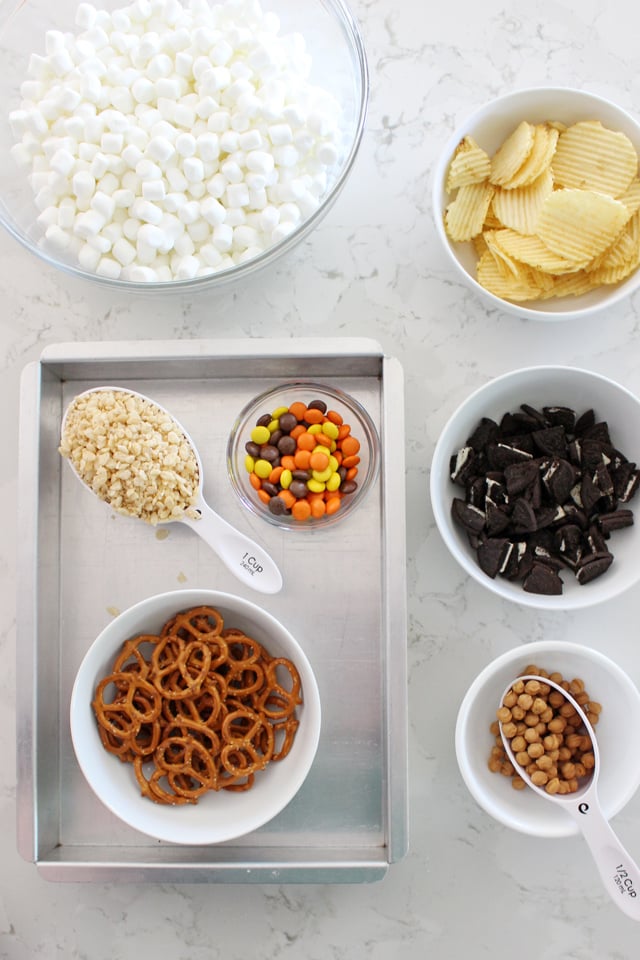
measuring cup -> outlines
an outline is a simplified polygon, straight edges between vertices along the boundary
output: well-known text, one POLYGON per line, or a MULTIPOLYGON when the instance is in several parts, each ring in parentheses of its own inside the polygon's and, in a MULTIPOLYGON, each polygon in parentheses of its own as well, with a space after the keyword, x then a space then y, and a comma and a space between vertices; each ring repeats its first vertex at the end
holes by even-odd
MULTIPOLYGON (((191 517, 185 515, 161 522, 162 524, 177 522, 184 523, 197 533, 220 558, 228 569, 243 583, 260 592, 270 594, 278 592, 282 587, 282 577, 275 563, 262 547, 227 522, 206 503, 203 496, 203 470, 201 460, 195 444, 186 430, 164 407, 142 394, 128 388, 104 386, 88 390, 77 396, 67 408, 62 423, 61 432, 64 436, 68 413, 76 399, 92 393, 111 392, 134 396, 151 404, 166 415, 175 425, 176 432, 182 434, 192 450, 198 469, 198 481, 197 496, 191 508, 195 515, 191 517)), ((69 460, 71 468, 84 487, 94 493, 75 468, 74 464, 69 460)))
POLYGON ((525 769, 518 764, 508 738, 504 735, 502 723, 499 723, 501 737, 507 754, 516 771, 529 787, 549 802, 562 806, 576 821, 589 847, 606 890, 619 908, 628 916, 640 922, 640 870, 623 846, 603 813, 598 796, 598 780, 600 769, 600 756, 595 732, 584 711, 574 698, 562 686, 547 678, 534 675, 524 675, 513 679, 505 689, 500 700, 500 706, 516 680, 537 680, 558 690, 575 709, 580 717, 591 740, 595 762, 590 780, 572 794, 550 794, 532 782, 525 769))

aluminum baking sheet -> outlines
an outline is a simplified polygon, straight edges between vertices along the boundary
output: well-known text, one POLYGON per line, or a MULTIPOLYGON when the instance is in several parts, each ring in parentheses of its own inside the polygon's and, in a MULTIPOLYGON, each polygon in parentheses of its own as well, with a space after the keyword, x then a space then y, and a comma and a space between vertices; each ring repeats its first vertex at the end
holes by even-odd
POLYGON ((405 516, 403 379, 400 365, 371 340, 344 338, 336 340, 149 341, 52 345, 22 372, 20 413, 20 459, 17 731, 18 745, 18 844, 21 855, 50 880, 131 880, 241 882, 357 882, 378 880, 407 850, 407 722, 405 516), (68 719, 70 692, 82 657, 97 634, 120 611, 148 595, 185 587, 206 587, 237 593, 264 604, 300 641, 316 672, 324 711, 320 744, 311 772, 297 796, 275 819, 248 836, 223 844, 198 847, 158 843, 121 823, 99 802, 83 778, 73 752, 68 719), (180 524, 159 530, 112 513, 79 484, 57 451, 62 413, 77 392, 106 383, 140 390, 170 410, 191 434, 203 458, 206 500, 232 523, 263 544, 279 565, 285 581, 282 593, 266 597, 239 583, 192 530, 180 524), (226 442, 235 417, 247 401, 262 390, 296 378, 316 380, 342 388, 364 404, 378 427, 382 443, 381 472, 373 490, 352 517, 324 531, 283 532, 245 510, 236 498, 226 474, 226 442))

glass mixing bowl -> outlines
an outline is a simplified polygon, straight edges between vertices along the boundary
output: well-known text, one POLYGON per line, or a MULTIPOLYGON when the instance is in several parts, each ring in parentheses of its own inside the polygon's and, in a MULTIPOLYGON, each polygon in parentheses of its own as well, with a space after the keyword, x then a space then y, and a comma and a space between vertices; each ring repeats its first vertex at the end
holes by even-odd
MULTIPOLYGON (((220 5, 206 0, 102 0, 94 6, 76 0, 57 0, 56 4, 47 0, 8 0, 0 4, 0 102, 4 105, 0 113, 0 150, 7 156, 0 172, 0 222, 24 246, 42 260, 70 274, 117 289, 142 290, 161 289, 164 293, 174 289, 181 292, 235 281, 275 262, 307 236, 328 212, 343 188, 354 162, 362 137, 368 96, 366 56, 357 23, 344 0, 221 0, 220 5), (68 183, 73 183, 73 173, 91 166, 96 151, 79 142, 51 142, 67 138, 95 136, 74 124, 64 122, 85 109, 92 96, 96 102, 97 117, 104 119, 104 110, 110 110, 106 133, 116 133, 108 139, 106 148, 100 135, 92 145, 112 158, 107 172, 118 178, 123 176, 121 150, 129 144, 127 130, 142 123, 138 114, 127 112, 131 105, 126 88, 121 85, 128 82, 133 95, 135 85, 132 73, 121 73, 112 81, 110 70, 133 69, 131 56, 126 50, 134 31, 145 34, 155 55, 167 50, 167 43, 176 49, 170 50, 173 57, 185 44, 184 34, 177 40, 174 34, 158 42, 153 35, 156 24, 152 14, 164 5, 172 11, 167 17, 170 21, 180 10, 198 10, 226 6, 240 18, 252 18, 253 47, 248 47, 240 29, 232 37, 224 27, 222 38, 233 51, 226 65, 233 75, 232 80, 245 84, 248 101, 242 101, 242 106, 227 108, 232 120, 225 121, 242 128, 235 133, 249 133, 259 126, 262 133, 262 150, 276 157, 275 167, 281 182, 289 166, 312 180, 312 173, 319 172, 320 180, 314 181, 312 192, 318 205, 300 202, 294 197, 300 216, 288 204, 286 219, 281 207, 287 202, 269 200, 268 206, 277 205, 281 222, 288 225, 269 234, 266 247, 247 239, 247 230, 243 240, 235 233, 230 253, 225 252, 228 235, 211 244, 206 238, 206 220, 200 208, 197 228, 187 221, 182 234, 192 239, 180 242, 187 258, 192 244, 204 266, 191 275, 195 267, 191 260, 178 267, 166 265, 175 248, 165 249, 172 241, 170 231, 165 231, 164 240, 151 230, 145 233, 143 247, 138 246, 139 230, 130 237, 131 226, 124 233, 135 253, 133 267, 149 266, 153 243, 163 260, 153 261, 165 268, 155 270, 155 276, 126 267, 118 277, 108 263, 96 264, 93 245, 107 262, 113 258, 113 248, 103 249, 119 237, 109 218, 110 202, 100 214, 107 217, 105 232, 101 229, 96 237, 95 224, 84 222, 82 241, 85 248, 80 261, 77 239, 69 245, 58 228, 72 234, 78 224, 70 222, 82 209, 87 197, 73 209, 77 196, 55 176, 67 178, 68 183), (50 158, 59 146, 64 151, 55 163, 54 188, 57 190, 56 203, 66 196, 65 212, 59 214, 53 230, 50 214, 41 217, 42 211, 35 203, 36 194, 51 173, 50 158), (327 121, 327 116, 319 119, 310 106, 307 112, 299 109, 310 88, 329 95, 329 102, 341 112, 335 115, 334 130, 319 129, 327 121), (292 128, 299 159, 308 145, 310 133, 320 137, 330 136, 329 150, 319 154, 317 139, 313 162, 295 162, 289 149, 292 143, 278 142, 287 123, 292 128), (287 52, 290 51, 297 70, 308 71, 303 82, 298 71, 295 75, 298 99, 287 88, 286 77, 292 74, 287 52), (119 87, 115 104, 105 100, 104 86, 101 94, 96 93, 96 73, 109 88, 119 87), (124 145, 118 150, 118 124, 123 123, 120 116, 113 121, 113 110, 116 108, 130 121, 129 127, 125 123, 124 145), (106 49, 100 45, 100 18, 109 15, 109 39, 106 49), (279 70, 276 80, 280 88, 269 87, 270 96, 264 93, 269 71, 279 70), (276 146, 267 139, 265 148, 265 130, 268 127, 280 128, 276 146), (49 141, 45 151, 33 146, 33 130, 49 141), (121 11, 128 11, 130 30, 113 30, 123 24, 121 11), (286 46, 271 55, 273 35, 286 46), (47 101, 44 109, 46 130, 36 130, 42 124, 42 99, 47 101), (84 86, 78 88, 78 68, 85 72, 84 86), (40 150, 37 169, 33 172, 33 150, 40 150), (98 10, 98 21, 88 29, 88 21, 94 16, 90 11, 98 10), (270 37, 262 43, 264 32, 261 33, 255 23, 263 25, 270 37), (251 50, 251 65, 248 66, 243 50, 251 50), (140 17, 151 11, 151 18, 140 25, 140 17), (22 148, 25 129, 27 133, 27 156, 22 148), (76 165, 67 173, 70 153, 76 165), (209 242, 209 249, 200 257, 202 245, 209 242), (74 105, 80 89, 82 98, 80 105, 74 105), (283 105, 294 108, 282 116, 283 105), (114 22, 113 13, 119 11, 119 19, 114 22), (67 52, 74 50, 71 64, 67 52), (57 102, 51 114, 51 101, 57 102), (82 44, 78 44, 78 37, 83 34, 82 44), (250 126, 247 128, 247 117, 250 116, 250 126)), ((211 127, 210 112, 222 107, 222 90, 207 96, 199 86, 199 96, 206 99, 204 108, 199 107, 197 131, 203 132, 203 123, 219 138, 219 157, 205 161, 203 180, 196 170, 196 185, 203 182, 205 193, 195 200, 211 196, 224 207, 224 214, 210 201, 208 213, 211 231, 222 215, 232 226, 257 225, 257 217, 249 218, 243 225, 241 218, 264 211, 264 194, 253 195, 248 202, 246 196, 235 196, 242 212, 230 214, 226 194, 220 195, 220 177, 210 191, 210 182, 224 160, 235 159, 246 178, 248 168, 242 168, 248 150, 256 145, 253 137, 241 142, 246 143, 246 150, 233 149, 237 144, 221 143, 216 119, 211 127)), ((179 63, 174 59, 169 77, 162 75, 168 61, 156 58, 153 67, 148 66, 153 59, 138 63, 144 85, 151 91, 139 101, 134 97, 135 106, 147 113, 147 131, 150 129, 148 106, 162 107, 162 121, 176 126, 175 109, 168 102, 177 70, 185 71, 185 58, 179 63), (166 82, 163 90, 157 82, 166 82)), ((182 192, 192 202, 191 179, 188 179, 188 191, 178 177, 178 186, 167 183, 166 169, 162 167, 164 188, 154 182, 153 189, 165 190, 165 199, 154 202, 165 211, 173 214, 173 225, 178 233, 181 229, 174 219, 193 215, 175 207, 184 205, 176 193, 182 192), (173 194, 173 207, 166 210, 166 193, 173 194)), ((229 54, 220 55, 219 51, 213 55, 202 38, 207 36, 206 30, 199 30, 197 46, 186 49, 193 53, 203 52, 195 72, 186 79, 181 90, 192 96, 196 76, 202 80, 201 72, 207 67, 206 58, 213 67, 216 57, 220 62, 229 54)), ((122 243, 118 252, 126 259, 131 256, 131 249, 122 243)), ((219 74, 209 71, 208 78, 215 85, 223 82, 219 74)), ((123 212, 118 213, 119 203, 126 200, 121 196, 114 215, 123 227, 123 212)), ((156 161, 142 144, 142 159, 156 161)), ((195 130, 182 124, 178 132, 190 134, 195 130)), ((261 172, 252 181, 259 193, 261 172)), ((176 146, 175 132, 168 138, 176 146)), ((188 151, 194 144, 186 138, 188 151)), ((185 160, 180 151, 173 156, 185 160)), ((298 183, 292 193, 301 192, 298 183)), ((194 42, 195 30, 191 30, 191 41, 194 42)), ((113 189, 113 178, 106 189, 113 189)), ((135 49, 139 58, 141 44, 135 49)), ((102 182, 100 169, 96 176, 102 182)), ((132 162, 130 150, 128 164, 132 162)))

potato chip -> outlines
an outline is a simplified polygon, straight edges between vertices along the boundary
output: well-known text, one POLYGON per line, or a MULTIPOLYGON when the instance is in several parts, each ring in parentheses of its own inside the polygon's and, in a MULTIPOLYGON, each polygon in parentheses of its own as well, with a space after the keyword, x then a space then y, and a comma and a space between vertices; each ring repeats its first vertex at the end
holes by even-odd
POLYGON ((593 283, 607 285, 619 282, 627 277, 640 263, 640 233, 638 225, 640 215, 636 214, 625 226, 623 230, 611 246, 592 262, 587 269, 593 283))
POLYGON ((540 210, 545 199, 553 191, 553 177, 548 169, 536 180, 531 184, 513 189, 497 187, 492 202, 492 208, 496 217, 500 224, 524 234, 531 234, 535 233, 540 210))
POLYGON ((578 263, 568 260, 549 249, 538 236, 533 235, 525 236, 511 229, 505 229, 493 232, 494 242, 505 255, 518 260, 543 273, 560 275, 577 271, 591 262, 589 257, 578 263))
POLYGON ((590 275, 582 270, 575 273, 558 276, 549 275, 553 285, 545 291, 540 293, 538 299, 545 300, 555 297, 580 296, 588 292, 598 286, 593 281, 590 275))
POLYGON ((522 265, 515 262, 513 258, 497 243, 496 238, 497 231, 491 231, 485 230, 483 234, 487 249, 495 259, 498 269, 506 276, 510 275, 514 277, 519 277, 522 271, 522 265))
POLYGON ((557 130, 545 122, 534 127, 534 136, 532 149, 527 158, 515 174, 503 185, 503 189, 512 189, 529 185, 538 179, 544 172, 548 170, 555 152, 559 134, 557 130))
POLYGON ((470 136, 465 136, 456 149, 448 171, 446 183, 446 189, 448 193, 462 186, 482 182, 488 179, 491 167, 490 157, 470 136))
POLYGON ((524 120, 503 143, 496 152, 491 159, 491 173, 489 179, 492 184, 501 186, 508 182, 516 173, 527 159, 533 147, 534 135, 534 126, 524 120))
POLYGON ((617 198, 627 207, 630 216, 633 216, 640 208, 640 179, 635 178, 624 193, 617 198))
POLYGON ((529 270, 524 270, 516 276, 512 274, 505 275, 489 250, 478 260, 477 273, 478 282, 486 289, 497 297, 517 302, 537 299, 540 295, 540 289, 530 281, 529 270))
POLYGON ((559 137, 552 165, 555 183, 565 187, 596 191, 616 197, 624 193, 638 172, 638 158, 634 146, 626 135, 606 128, 598 121, 582 121, 571 126, 559 137))
POLYGON ((480 184, 471 184, 460 187, 454 200, 447 207, 445 213, 445 226, 447 233, 452 240, 461 242, 469 240, 481 232, 483 224, 494 190, 490 184, 485 182, 480 184))
POLYGON ((594 257, 610 245, 621 230, 628 218, 627 209, 622 203, 610 196, 599 192, 576 189, 560 189, 552 192, 544 201, 538 219, 537 234, 545 245, 558 255, 578 263, 594 257))

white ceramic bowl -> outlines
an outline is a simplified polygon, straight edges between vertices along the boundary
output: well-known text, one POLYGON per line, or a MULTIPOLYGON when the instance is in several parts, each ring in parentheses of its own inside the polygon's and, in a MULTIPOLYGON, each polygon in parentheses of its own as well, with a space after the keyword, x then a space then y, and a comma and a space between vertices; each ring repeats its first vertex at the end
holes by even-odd
POLYGON ((539 796, 532 789, 514 790, 510 778, 488 769, 488 758, 495 739, 488 728, 494 720, 501 696, 510 681, 531 664, 550 672, 558 670, 567 681, 579 676, 590 696, 603 705, 601 718, 595 729, 601 758, 599 793, 604 813, 609 819, 618 813, 632 797, 640 784, 640 763, 633 737, 626 735, 625 731, 636 729, 640 723, 640 694, 628 675, 608 657, 591 648, 563 641, 540 641, 521 645, 508 651, 488 664, 472 682, 460 705, 455 732, 455 748, 460 771, 469 790, 479 805, 491 816, 508 827, 533 836, 555 838, 573 835, 578 832, 577 825, 565 810, 539 796))
POLYGON ((459 125, 445 146, 435 167, 432 188, 432 204, 437 233, 456 272, 485 303, 504 312, 520 317, 552 321, 581 318, 603 311, 631 295, 640 285, 640 270, 636 270, 631 276, 620 284, 605 286, 578 297, 567 297, 520 304, 503 300, 488 291, 476 281, 476 255, 471 243, 455 243, 448 238, 444 228, 444 211, 450 200, 444 188, 448 168, 455 149, 464 136, 470 135, 491 155, 522 120, 536 123, 555 119, 568 125, 583 120, 600 120, 603 125, 626 134, 640 155, 640 124, 636 118, 609 100, 582 90, 566 88, 541 87, 516 91, 493 100, 478 109, 459 125))
MULTIPOLYGON (((28 178, 29 167, 17 164, 8 153, 18 139, 9 122, 9 113, 22 105, 21 83, 26 79, 30 55, 45 56, 45 49, 58 41, 44 40, 51 30, 75 36, 84 28, 76 23, 78 0, 6 0, 0 13, 0 147, 6 159, 0 171, 0 224, 27 249, 47 263, 71 274, 112 289, 148 293, 155 290, 184 292, 236 282, 273 263, 308 236, 334 204, 351 173, 363 133, 368 97, 368 73, 366 56, 358 24, 344 0, 261 0, 261 10, 279 18, 278 38, 289 37, 289 48, 299 50, 297 39, 303 38, 311 61, 309 83, 327 92, 339 106, 338 135, 331 141, 338 158, 322 153, 317 157, 327 176, 326 187, 319 183, 320 203, 314 210, 310 202, 302 207, 302 217, 289 235, 277 237, 261 251, 244 255, 239 247, 232 266, 225 261, 217 272, 183 278, 173 271, 173 279, 124 279, 98 275, 90 262, 46 237, 28 178)), ((255 84, 265 109, 264 124, 259 114, 252 114, 253 127, 266 136, 266 123, 277 124, 284 119, 276 90, 273 97, 255 84)), ((99 0, 93 5, 100 11, 130 11, 134 0, 99 0)), ((269 57, 269 31, 273 30, 273 20, 259 33, 267 45, 254 56, 250 69, 262 70, 257 57, 269 57)), ((70 96, 74 97, 76 83, 71 73, 61 75, 60 82, 70 96)), ((263 209, 262 201, 241 201, 247 215, 263 209)), ((132 15, 150 36, 157 30, 157 24, 132 15)), ((139 126, 134 114, 126 105, 120 108, 132 126, 139 126)), ((183 188, 164 177, 166 190, 185 193, 183 188)), ((79 60, 79 65, 95 71, 95 57, 79 60)), ((173 51, 171 30, 161 27, 158 32, 168 35, 167 50, 173 51)), ((103 116, 112 104, 98 101, 98 117, 103 116)), ((312 126, 304 125, 294 131, 309 137, 312 126)), ((241 3, 237 5, 242 28, 247 23, 241 3)), ((245 131, 235 119, 241 108, 232 107, 234 124, 245 131)), ((160 90, 160 101, 177 96, 160 90)), ((197 87, 188 72, 189 94, 197 87)), ((207 191, 214 171, 205 171, 207 191)), ((128 42, 133 29, 125 33, 119 44, 128 42)), ((221 204, 229 209, 232 205, 223 193, 221 204)), ((81 138, 92 143, 93 133, 84 133, 81 138)), ((198 251, 205 239, 195 237, 198 251)), ((208 0, 212 8, 224 0, 208 0)), ((220 164, 227 158, 226 150, 221 151, 220 164)), ((203 255, 204 263, 211 263, 211 255, 203 255)), ((280 51, 273 55, 273 66, 280 57, 280 51)), ((101 137, 95 138, 96 146, 102 147, 101 137)), ((133 263, 145 263, 139 254, 133 263)), ((168 18, 171 29, 174 22, 172 12, 168 18)), ((151 8, 147 3, 138 5, 138 9, 151 8)), ((201 212, 198 229, 204 229, 201 212)), ((207 39, 203 31, 198 43, 207 39)), ((305 160, 304 169, 312 169, 305 160)), ((310 110, 311 125, 315 115, 310 110)))
POLYGON ((245 599, 217 591, 193 589, 170 592, 150 597, 129 608, 107 625, 88 650, 77 674, 71 697, 70 722, 73 745, 79 764, 88 783, 103 804, 128 825, 157 839, 180 844, 211 844, 237 838, 259 828, 280 813, 300 789, 312 765, 320 736, 321 710, 318 688, 310 663, 299 644, 282 624, 261 607, 245 599), (109 673, 110 666, 125 640, 141 633, 156 633, 175 613, 203 604, 216 607, 224 617, 226 626, 236 626, 261 643, 271 655, 287 657, 292 660, 300 673, 303 701, 297 712, 300 723, 291 751, 283 760, 271 763, 256 775, 254 785, 246 792, 217 791, 206 794, 195 804, 174 807, 159 805, 142 796, 131 764, 122 762, 103 748, 91 704, 98 681, 109 673))
MULTIPOLYGON (((431 464, 430 485, 432 507, 437 526, 448 549, 469 575, 499 596, 524 605, 550 610, 578 609, 612 598, 637 583, 640 578, 640 565, 637 560, 640 543, 640 525, 635 525, 612 532, 608 545, 615 559, 604 575, 580 586, 570 570, 560 572, 565 586, 561 595, 548 596, 525 592, 519 582, 513 582, 499 575, 492 579, 481 569, 465 532, 451 517, 451 505, 454 497, 464 497, 464 489, 450 480, 450 459, 465 443, 483 416, 499 421, 504 413, 517 411, 522 403, 539 408, 545 405, 568 406, 580 414, 593 407, 597 420, 608 421, 613 443, 630 461, 640 461, 640 401, 624 387, 605 376, 583 369, 561 366, 540 366, 515 370, 490 381, 475 391, 453 412, 438 438, 431 464)), ((633 512, 640 507, 640 495, 627 504, 633 512)))

